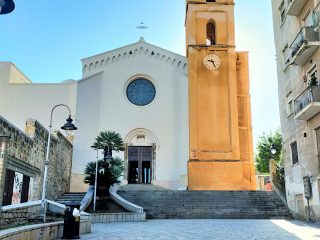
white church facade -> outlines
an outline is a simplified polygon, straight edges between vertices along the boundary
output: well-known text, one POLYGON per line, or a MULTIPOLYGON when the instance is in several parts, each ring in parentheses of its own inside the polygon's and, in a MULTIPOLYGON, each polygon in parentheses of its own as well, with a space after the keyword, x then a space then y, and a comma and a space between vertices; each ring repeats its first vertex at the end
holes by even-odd
MULTIPOLYGON (((139 183, 156 185, 172 189, 185 189, 187 185, 187 164, 189 156, 188 95, 188 77, 187 58, 150 44, 141 39, 136 43, 117 49, 86 58, 82 60, 82 80, 70 80, 59 83, 33 83, 11 63, 0 63, 0 93, 1 99, 11 99, 0 101, 0 114, 4 117, 23 130, 27 117, 36 119, 47 127, 49 123, 51 108, 57 104, 65 104, 69 106, 78 129, 75 133, 71 183, 71 191, 84 191, 88 188, 83 182, 83 173, 86 163, 96 160, 96 153, 91 146, 99 132, 109 130, 115 131, 121 134, 125 143, 125 151, 120 156, 124 159, 125 169, 122 180, 123 184, 139 183)), ((65 120, 68 113, 63 109, 57 109, 54 116, 53 127, 57 129, 65 120)))

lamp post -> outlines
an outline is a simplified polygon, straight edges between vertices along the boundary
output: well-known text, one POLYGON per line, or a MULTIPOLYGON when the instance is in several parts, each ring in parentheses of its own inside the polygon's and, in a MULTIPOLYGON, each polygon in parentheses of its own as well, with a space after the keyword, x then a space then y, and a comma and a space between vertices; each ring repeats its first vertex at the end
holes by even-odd
POLYGON ((98 158, 99 148, 96 149, 97 153, 96 160, 95 177, 95 181, 94 194, 94 201, 93 210, 95 213, 96 209, 96 201, 97 189, 97 185, 98 169, 98 158))
POLYGON ((10 13, 15 9, 15 5, 13 1, 13 0, 0 0, 0 14, 3 14, 1 15, 10 13))
MULTIPOLYGON (((99 151, 99 147, 101 146, 97 146, 96 149, 97 152, 96 157, 96 162, 95 175, 95 179, 94 196, 93 210, 95 213, 96 209, 96 205, 97 191, 98 171, 98 165, 99 157, 98 155, 99 151)), ((112 159, 112 147, 110 152, 110 150, 109 144, 108 146, 107 144, 108 151, 107 149, 107 153, 104 154, 104 156, 103 160, 107 162, 109 167, 109 165, 112 159)), ((113 143, 114 142, 111 142, 111 146, 113 143)), ((95 146, 90 146, 93 147, 95 148, 95 146)))
POLYGON ((71 115, 71 111, 69 107, 67 105, 63 104, 59 104, 55 106, 52 108, 51 113, 48 140, 47 144, 46 155, 44 173, 43 183, 42 190, 42 206, 43 216, 43 220, 44 224, 46 222, 46 218, 47 206, 45 196, 46 198, 46 185, 48 170, 49 160, 49 156, 51 140, 51 139, 52 119, 54 110, 58 107, 63 107, 67 108, 69 112, 69 116, 65 124, 60 128, 64 130, 68 136, 71 135, 74 130, 78 130, 72 122, 71 115))
POLYGON ((107 147, 107 153, 104 154, 104 159, 109 165, 112 159, 112 146, 115 144, 112 142, 110 142, 111 148, 108 144, 107 147))

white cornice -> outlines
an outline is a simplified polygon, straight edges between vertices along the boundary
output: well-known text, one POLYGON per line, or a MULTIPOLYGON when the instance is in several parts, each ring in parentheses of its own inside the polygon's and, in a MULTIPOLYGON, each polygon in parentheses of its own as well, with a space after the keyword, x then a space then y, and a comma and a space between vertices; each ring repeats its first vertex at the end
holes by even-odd
POLYGON ((152 56, 161 60, 165 60, 169 63, 174 64, 178 67, 185 68, 187 67, 187 59, 186 57, 156 46, 145 42, 142 38, 138 42, 119 48, 99 54, 86 58, 82 59, 83 72, 87 73, 92 71, 93 73, 103 66, 114 62, 120 59, 124 59, 124 58, 142 54, 152 56))

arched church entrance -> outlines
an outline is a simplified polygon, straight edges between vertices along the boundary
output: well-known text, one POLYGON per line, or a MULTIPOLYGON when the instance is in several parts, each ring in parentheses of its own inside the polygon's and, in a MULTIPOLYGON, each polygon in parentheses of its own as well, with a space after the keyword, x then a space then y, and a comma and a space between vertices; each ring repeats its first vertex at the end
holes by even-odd
POLYGON ((152 181, 156 179, 156 149, 160 147, 157 139, 155 135, 150 131, 146 129, 140 128, 132 131, 126 136, 124 140, 125 144, 125 165, 124 180, 129 184, 152 184, 152 181))
POLYGON ((148 146, 129 146, 128 149, 128 184, 151 184, 152 172, 151 174, 152 164, 152 147, 148 146))

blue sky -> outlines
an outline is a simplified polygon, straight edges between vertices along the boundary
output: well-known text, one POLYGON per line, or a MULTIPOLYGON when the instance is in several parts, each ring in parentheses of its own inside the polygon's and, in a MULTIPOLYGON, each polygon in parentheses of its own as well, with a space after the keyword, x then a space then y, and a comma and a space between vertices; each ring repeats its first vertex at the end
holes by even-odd
MULTIPOLYGON (((109 0, 75 1, 62 0, 48 1, 36 1, 14 0, 16 4, 16 9, 12 14, 0 16, 0 61, 11 61, 34 82, 58 82, 68 79, 81 79, 81 64, 80 59, 125 45, 133 43, 139 39, 141 33, 135 28, 141 21, 150 27, 144 34, 146 41, 180 54, 185 55, 185 31, 184 27, 185 9, 185 0, 129 0, 113 1, 109 0)), ((250 0, 236 0, 235 14, 236 18, 236 38, 237 50, 249 50, 253 122, 255 142, 262 132, 267 132, 279 128, 279 121, 276 67, 272 23, 271 0, 256 1, 250 0)))

